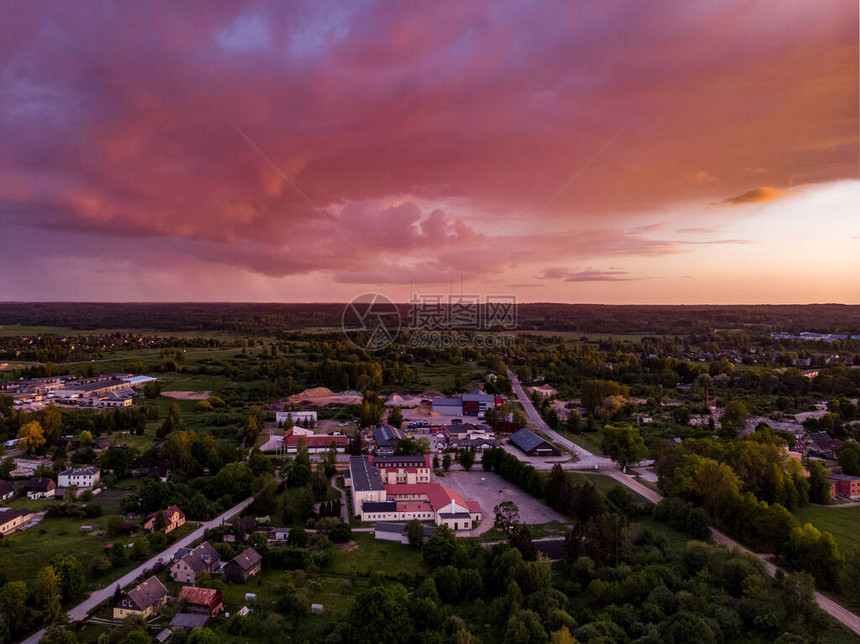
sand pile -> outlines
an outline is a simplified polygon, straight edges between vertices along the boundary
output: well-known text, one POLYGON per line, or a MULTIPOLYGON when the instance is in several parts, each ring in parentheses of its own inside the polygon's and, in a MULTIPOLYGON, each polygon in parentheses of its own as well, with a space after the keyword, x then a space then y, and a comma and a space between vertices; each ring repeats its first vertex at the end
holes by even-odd
POLYGON ((334 392, 325 387, 317 387, 304 390, 299 394, 298 394, 293 397, 304 399, 312 399, 330 397, 334 395, 334 392))

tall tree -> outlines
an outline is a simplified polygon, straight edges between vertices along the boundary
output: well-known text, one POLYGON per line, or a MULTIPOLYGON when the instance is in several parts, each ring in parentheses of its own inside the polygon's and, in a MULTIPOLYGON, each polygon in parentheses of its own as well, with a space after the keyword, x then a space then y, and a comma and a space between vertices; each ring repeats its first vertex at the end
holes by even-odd
POLYGON ((622 469, 642 459, 646 453, 645 445, 638 428, 632 426, 622 427, 606 426, 603 430, 602 450, 611 458, 617 462, 622 469))
POLYGON ((395 427, 399 428, 403 423, 403 416, 401 408, 397 407, 390 407, 388 411, 387 423, 395 427))
POLYGON ((494 507, 494 527, 499 530, 510 536, 515 526, 519 525, 520 521, 520 517, 518 507, 513 501, 504 501, 494 507))
POLYGON ((350 614, 351 629, 349 640, 358 644, 378 644, 382 642, 398 642, 409 641, 413 631, 413 624, 408 611, 409 600, 406 588, 398 583, 385 586, 373 586, 357 596, 350 614))
POLYGON ((839 465, 842 469, 843 474, 854 476, 860 475, 860 444, 855 441, 846 441, 839 449, 837 453, 839 465))
POLYGON ((463 449, 458 456, 458 461, 463 468, 467 471, 470 470, 475 461, 475 453, 467 449, 463 449))
POLYGON ((46 442, 45 435, 41 425, 38 421, 34 420, 22 425, 18 433, 18 438, 22 439, 28 453, 31 454, 43 448, 46 442))

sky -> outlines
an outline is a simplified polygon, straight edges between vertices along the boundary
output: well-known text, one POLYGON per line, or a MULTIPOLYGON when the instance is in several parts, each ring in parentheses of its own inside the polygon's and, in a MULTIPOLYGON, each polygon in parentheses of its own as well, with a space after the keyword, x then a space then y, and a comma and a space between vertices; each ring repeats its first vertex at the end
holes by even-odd
POLYGON ((860 160, 858 146, 858 4, 840 0, 699 0, 632 3, 626 0, 370 2, 39 2, 0 2, 0 300, 345 302, 370 291, 397 300, 453 293, 515 296, 518 301, 651 304, 860 302, 860 160))

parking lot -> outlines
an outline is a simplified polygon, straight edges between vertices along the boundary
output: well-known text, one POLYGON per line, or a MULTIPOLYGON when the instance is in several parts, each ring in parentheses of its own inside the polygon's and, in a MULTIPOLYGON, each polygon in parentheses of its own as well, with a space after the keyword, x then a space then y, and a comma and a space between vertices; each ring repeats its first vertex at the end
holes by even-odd
POLYGON ((482 523, 472 534, 481 534, 494 526, 494 507, 504 501, 512 501, 518 506, 521 522, 531 525, 542 524, 553 521, 566 522, 562 516, 513 485, 507 482, 499 475, 478 468, 471 471, 450 471, 442 478, 433 478, 439 483, 457 492, 465 500, 476 500, 480 503, 483 515, 482 523))

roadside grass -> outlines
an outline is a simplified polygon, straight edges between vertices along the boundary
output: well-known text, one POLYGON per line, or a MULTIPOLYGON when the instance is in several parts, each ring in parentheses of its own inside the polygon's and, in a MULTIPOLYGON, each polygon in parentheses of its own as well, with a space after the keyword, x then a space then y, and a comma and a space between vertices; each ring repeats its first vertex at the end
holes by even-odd
MULTIPOLYGON (((569 527, 558 521, 552 521, 544 524, 529 524, 531 530, 533 539, 539 539, 556 536, 564 536, 569 527)), ((496 528, 492 528, 479 536, 482 543, 500 541, 507 541, 507 536, 504 532, 496 528)))
POLYGON ((561 435, 577 445, 596 455, 602 455, 601 442, 602 444, 602 436, 600 432, 585 432, 577 434, 567 431, 563 426, 555 430, 561 435))

